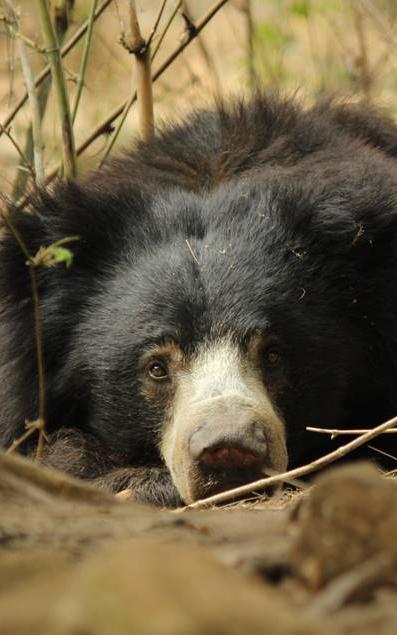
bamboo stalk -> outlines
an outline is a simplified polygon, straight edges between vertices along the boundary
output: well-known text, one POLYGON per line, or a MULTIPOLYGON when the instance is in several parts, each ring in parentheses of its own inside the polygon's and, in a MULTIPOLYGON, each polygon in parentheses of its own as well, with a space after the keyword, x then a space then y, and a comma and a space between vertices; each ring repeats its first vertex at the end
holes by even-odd
POLYGON ((29 101, 32 118, 32 122, 31 126, 33 146, 33 156, 35 175, 35 182, 36 186, 41 187, 44 183, 44 170, 43 147, 42 135, 41 116, 39 102, 34 83, 34 77, 27 50, 24 42, 19 40, 20 57, 26 86, 29 97, 29 101))
POLYGON ((150 42, 144 40, 141 33, 137 16, 135 0, 129 0, 130 34, 129 51, 135 55, 136 71, 137 97, 138 103, 140 132, 143 140, 147 140, 153 136, 154 130, 154 119, 151 68, 150 42))
POLYGON ((77 113, 84 86, 89 54, 92 38, 93 28, 95 20, 97 6, 98 0, 92 0, 90 15, 88 22, 87 33, 84 45, 84 48, 78 78, 76 96, 72 116, 72 122, 74 123, 77 113))
POLYGON ((42 26, 42 33, 51 67, 54 86, 57 96, 63 143, 62 147, 63 151, 63 161, 66 177, 72 177, 77 175, 76 155, 72 122, 64 73, 58 40, 51 21, 48 0, 37 0, 38 8, 42 26))
MULTIPOLYGON (((35 86, 35 77, 31 81, 32 87, 28 93, 29 101, 31 93, 37 94, 37 98, 40 122, 40 126, 43 120, 47 105, 51 84, 51 75, 48 75, 40 86, 35 86)), ((55 13, 54 24, 59 41, 61 44, 65 35, 69 25, 68 14, 69 5, 73 4, 74 0, 68 0, 68 2, 64 2, 60 5, 55 13)), ((13 186, 13 200, 16 201, 26 192, 27 178, 26 171, 19 170, 13 186)), ((27 130, 24 153, 29 161, 34 160, 35 144, 33 137, 33 128, 31 123, 27 130)), ((36 43, 35 48, 38 48, 36 43)))

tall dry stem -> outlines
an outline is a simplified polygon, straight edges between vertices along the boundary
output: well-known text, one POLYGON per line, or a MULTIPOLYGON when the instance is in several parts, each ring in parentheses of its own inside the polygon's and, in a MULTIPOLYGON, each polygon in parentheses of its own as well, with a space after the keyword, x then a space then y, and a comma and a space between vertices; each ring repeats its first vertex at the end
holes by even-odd
POLYGON ((57 97, 63 142, 62 148, 63 152, 63 162, 66 177, 71 177, 76 176, 77 172, 76 154, 72 121, 66 84, 58 39, 51 20, 50 10, 48 0, 37 0, 38 7, 42 28, 42 33, 46 49, 47 55, 50 61, 53 81, 57 97))
POLYGON ((129 40, 126 45, 130 53, 134 54, 135 60, 135 73, 137 89, 137 95, 139 115, 139 126, 142 139, 147 140, 154 134, 154 122, 153 99, 151 69, 150 42, 145 40, 142 36, 137 16, 135 0, 129 0, 129 19, 130 27, 129 40))

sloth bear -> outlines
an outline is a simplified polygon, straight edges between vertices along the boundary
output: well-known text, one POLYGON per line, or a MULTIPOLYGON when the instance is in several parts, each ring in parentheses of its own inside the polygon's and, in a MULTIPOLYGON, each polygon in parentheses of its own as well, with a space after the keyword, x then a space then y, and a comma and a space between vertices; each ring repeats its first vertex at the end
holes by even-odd
MULTIPOLYGON (((131 486, 137 500, 172 506, 227 489, 318 456, 325 448, 326 438, 305 431, 308 425, 337 428, 374 426, 397 412, 397 127, 386 117, 367 106, 322 102, 306 109, 293 100, 261 95, 193 114, 185 122, 167 127, 153 138, 84 179, 61 184, 32 198, 28 212, 11 212, 11 219, 32 254, 64 237, 77 236, 72 267, 37 268, 44 340, 48 440, 45 462, 115 491, 131 486)), ((27 260, 8 228, 4 228, 0 249, 1 366, 0 371, 0 444, 6 448, 24 431, 24 421, 38 418, 38 396, 32 297, 27 260)))

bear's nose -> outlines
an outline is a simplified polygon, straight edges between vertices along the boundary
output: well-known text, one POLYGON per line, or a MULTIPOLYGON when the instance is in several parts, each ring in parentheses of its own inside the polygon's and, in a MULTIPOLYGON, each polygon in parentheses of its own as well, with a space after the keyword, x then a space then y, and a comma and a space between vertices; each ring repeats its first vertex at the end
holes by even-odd
POLYGON ((262 458, 259 454, 242 447, 238 447, 221 445, 206 449, 202 452, 199 458, 199 462, 203 465, 209 467, 225 469, 226 468, 251 468, 256 467, 262 462, 262 458))
POLYGON ((208 476, 212 473, 223 481, 228 481, 238 484, 261 477, 267 453, 266 435, 262 427, 255 421, 237 423, 226 425, 218 419, 217 421, 208 421, 201 424, 193 433, 190 439, 190 454, 200 469, 208 476))

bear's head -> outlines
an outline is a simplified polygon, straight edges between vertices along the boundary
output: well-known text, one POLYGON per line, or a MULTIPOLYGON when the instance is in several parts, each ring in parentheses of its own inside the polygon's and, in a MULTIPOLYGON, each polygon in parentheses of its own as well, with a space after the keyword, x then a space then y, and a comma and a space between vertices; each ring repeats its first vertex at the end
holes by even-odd
POLYGON ((328 263, 322 246, 303 222, 302 231, 292 231, 293 219, 287 220, 288 206, 268 189, 242 186, 234 189, 229 186, 207 196, 173 192, 146 213, 153 234, 145 227, 140 239, 128 239, 110 268, 97 280, 97 289, 83 313, 73 344, 73 373, 88 378, 90 427, 113 448, 127 453, 132 465, 163 459, 183 500, 187 502, 281 471, 305 455, 305 425, 330 425, 342 420, 347 396, 362 364, 361 340, 348 315, 356 293, 344 279, 343 264, 328 263))

